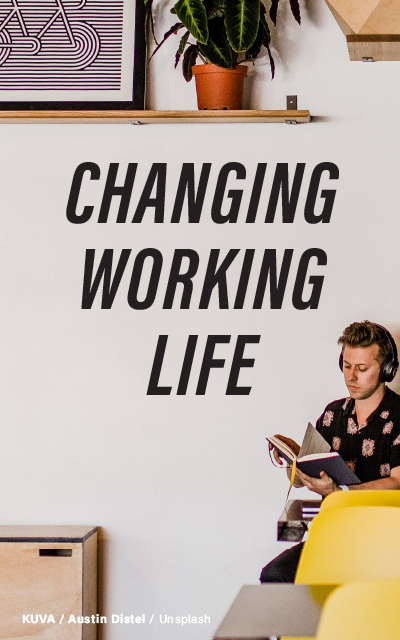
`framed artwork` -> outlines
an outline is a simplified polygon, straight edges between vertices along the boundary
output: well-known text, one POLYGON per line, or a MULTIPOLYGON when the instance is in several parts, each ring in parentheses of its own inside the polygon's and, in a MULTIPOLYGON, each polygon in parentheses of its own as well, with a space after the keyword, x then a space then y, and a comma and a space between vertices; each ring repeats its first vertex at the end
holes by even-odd
POLYGON ((0 110, 87 110, 144 109, 146 54, 144 0, 0 0, 0 110))

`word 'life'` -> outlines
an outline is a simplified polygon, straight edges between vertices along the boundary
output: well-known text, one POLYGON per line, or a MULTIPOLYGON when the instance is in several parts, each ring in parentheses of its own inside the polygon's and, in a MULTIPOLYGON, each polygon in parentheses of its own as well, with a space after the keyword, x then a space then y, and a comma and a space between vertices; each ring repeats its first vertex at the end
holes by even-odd
MULTIPOLYGON (((251 386, 238 386, 238 380, 241 368, 253 367, 255 360, 251 358, 244 358, 244 351, 247 344, 259 344, 261 335, 238 335, 234 352, 226 389, 226 395, 250 395, 251 386)), ((224 368, 226 359, 213 357, 217 344, 229 344, 231 339, 231 335, 208 335, 196 390, 196 395, 205 395, 210 373, 212 368, 224 368)), ((159 384, 163 362, 168 340, 168 335, 159 335, 147 392, 147 395, 171 395, 172 386, 163 386, 159 384)), ((198 335, 189 335, 177 388, 176 395, 186 395, 198 338, 198 335)))

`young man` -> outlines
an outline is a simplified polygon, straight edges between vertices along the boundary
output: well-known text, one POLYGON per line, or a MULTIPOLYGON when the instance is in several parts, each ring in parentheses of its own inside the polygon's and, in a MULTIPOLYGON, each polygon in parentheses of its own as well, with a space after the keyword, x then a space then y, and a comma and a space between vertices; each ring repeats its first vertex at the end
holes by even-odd
MULTIPOLYGON (((393 380, 399 365, 396 346, 391 334, 382 326, 368 321, 352 324, 345 329, 338 342, 342 347, 339 363, 350 396, 330 403, 317 421, 316 428, 331 446, 333 450, 337 451, 360 479, 362 484, 348 486, 339 486, 325 473, 321 471, 320 478, 313 478, 296 469, 296 486, 304 486, 324 497, 335 490, 400 489, 400 396, 388 388, 385 383, 393 380)), ((263 568, 260 578, 261 582, 293 582, 302 547, 301 543, 284 552, 263 568)), ((297 454, 300 448, 298 444, 289 438, 280 436, 297 454)), ((275 448, 274 456, 278 463, 283 464, 275 448)))

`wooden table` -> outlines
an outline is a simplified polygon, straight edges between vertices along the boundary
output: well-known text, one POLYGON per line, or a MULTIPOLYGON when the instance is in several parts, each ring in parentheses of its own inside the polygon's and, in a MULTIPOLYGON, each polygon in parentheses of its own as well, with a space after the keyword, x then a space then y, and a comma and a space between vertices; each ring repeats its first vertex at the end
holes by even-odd
POLYGON ((277 540, 284 541, 298 542, 302 541, 304 535, 308 528, 309 524, 315 516, 313 515, 303 515, 303 507, 319 507, 321 503, 321 500, 290 500, 281 515, 278 521, 278 525, 277 540))
POLYGON ((225 616, 214 636, 214 640, 265 640, 271 636, 292 636, 315 637, 323 604, 328 596, 337 585, 300 585, 284 583, 272 583, 259 585, 244 585, 225 616))

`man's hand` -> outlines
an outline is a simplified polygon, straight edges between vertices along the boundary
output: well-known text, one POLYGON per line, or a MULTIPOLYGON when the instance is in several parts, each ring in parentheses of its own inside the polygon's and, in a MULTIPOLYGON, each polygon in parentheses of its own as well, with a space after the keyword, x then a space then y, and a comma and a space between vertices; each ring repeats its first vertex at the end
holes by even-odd
POLYGON ((341 490, 332 478, 329 477, 325 472, 321 471, 320 478, 315 478, 311 477, 304 473, 298 468, 296 470, 296 474, 307 488, 312 491, 317 493, 323 497, 324 497, 335 491, 341 490))
MULTIPOLYGON (((291 448, 295 455, 297 456, 300 450, 300 446, 293 440, 290 438, 277 434, 275 434, 275 437, 278 438, 284 443, 291 448)), ((273 450, 273 455, 276 461, 279 465, 282 465, 283 463, 276 448, 273 448, 271 444, 269 446, 271 451, 272 448, 273 450)))

